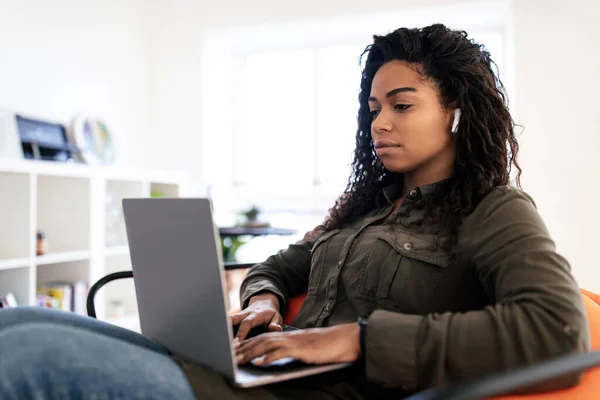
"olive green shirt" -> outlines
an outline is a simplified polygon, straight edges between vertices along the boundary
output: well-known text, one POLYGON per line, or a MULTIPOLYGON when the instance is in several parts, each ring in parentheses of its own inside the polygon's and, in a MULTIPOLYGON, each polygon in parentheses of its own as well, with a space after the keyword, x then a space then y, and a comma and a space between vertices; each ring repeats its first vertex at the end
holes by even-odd
MULTIPOLYGON (((307 298, 292 325, 302 328, 327 326, 356 321, 359 316, 368 317, 364 379, 371 386, 418 391, 429 387, 457 383, 569 353, 587 351, 590 345, 589 330, 579 289, 570 272, 570 264, 555 250, 555 245, 530 196, 515 187, 500 187, 491 191, 464 221, 459 231, 457 253, 454 258, 437 244, 437 238, 414 225, 389 222, 394 200, 401 194, 397 186, 392 186, 380 192, 377 208, 363 218, 346 227, 324 233, 314 241, 302 240, 251 268, 241 288, 241 298, 244 308, 252 295, 268 290, 278 296, 284 313, 287 299, 306 292, 307 298)), ((435 184, 411 189, 403 199, 399 211, 433 192, 435 184)), ((423 218, 423 210, 413 209, 407 218, 423 218)))

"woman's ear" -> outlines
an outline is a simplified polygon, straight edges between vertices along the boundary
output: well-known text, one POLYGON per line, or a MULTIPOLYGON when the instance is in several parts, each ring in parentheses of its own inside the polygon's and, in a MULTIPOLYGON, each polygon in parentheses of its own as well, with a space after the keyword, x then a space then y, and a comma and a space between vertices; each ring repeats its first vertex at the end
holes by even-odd
POLYGON ((460 108, 455 108, 454 111, 454 116, 451 131, 452 133, 456 133, 458 128, 459 122, 460 122, 461 112, 460 108))

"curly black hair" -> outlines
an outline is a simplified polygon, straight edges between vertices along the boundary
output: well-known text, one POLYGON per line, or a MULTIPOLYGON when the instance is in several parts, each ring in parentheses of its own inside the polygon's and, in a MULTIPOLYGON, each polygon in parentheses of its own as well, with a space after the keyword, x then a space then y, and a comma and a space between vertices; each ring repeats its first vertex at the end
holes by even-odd
MULTIPOLYGON (((495 187, 509 185, 512 166, 517 169, 516 182, 519 187, 521 171, 517 161, 518 145, 514 131, 515 125, 510 113, 504 87, 497 73, 498 69, 485 47, 468 38, 467 32, 450 29, 439 23, 419 29, 400 28, 384 36, 375 35, 373 43, 367 47, 361 57, 361 61, 367 56, 366 61, 363 65, 359 100, 358 125, 352 172, 345 190, 329 211, 329 216, 315 231, 326 231, 341 227, 375 208, 376 195, 383 188, 391 184, 403 182, 403 175, 390 172, 383 165, 376 155, 372 145, 371 130, 372 117, 369 111, 368 100, 374 75, 383 64, 395 60, 403 61, 416 68, 419 73, 437 89, 443 107, 454 104, 461 109, 461 118, 456 138, 456 155, 452 176, 437 187, 436 191, 415 206, 425 208, 425 216, 420 225, 436 227, 444 246, 452 251, 457 240, 458 229, 464 219, 484 196, 495 187)), ((409 206, 404 214, 411 212, 409 206)), ((398 221, 402 220, 403 215, 399 215, 398 221)))

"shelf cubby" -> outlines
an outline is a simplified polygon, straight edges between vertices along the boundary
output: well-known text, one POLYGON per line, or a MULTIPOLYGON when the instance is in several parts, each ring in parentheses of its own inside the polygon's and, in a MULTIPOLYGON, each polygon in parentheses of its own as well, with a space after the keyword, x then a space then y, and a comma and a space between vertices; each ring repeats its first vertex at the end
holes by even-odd
POLYGON ((3 263, 9 267, 20 264, 19 259, 24 259, 31 256, 32 243, 35 241, 35 234, 32 230, 31 221, 31 208, 30 204, 31 192, 30 188, 31 184, 31 179, 30 175, 23 173, 0 172, 0 222, 1 226, 0 233, 0 269, 3 263))
POLYGON ((37 288, 54 282, 65 282, 72 283, 78 281, 84 281, 89 283, 90 276, 89 271, 89 260, 81 260, 79 261, 75 261, 55 263, 51 264, 38 266, 36 270, 37 272, 37 288))
POLYGON ((108 248, 117 247, 121 247, 127 244, 127 240, 125 227, 122 208, 122 200, 126 198, 135 198, 146 197, 147 186, 144 182, 127 180, 108 180, 106 184, 105 211, 105 246, 108 248))
POLYGON ((14 295, 18 305, 29 305, 32 299, 32 293, 30 293, 30 273, 31 269, 28 267, 17 267, 8 269, 0 270, 0 297, 3 297, 10 293, 14 295))
POLYGON ((151 197, 167 197, 171 198, 176 197, 181 197, 180 189, 180 185, 158 182, 150 182, 150 193, 151 197))
POLYGON ((37 220, 36 229, 45 232, 49 253, 58 252, 89 250, 90 246, 90 180, 78 177, 39 175, 37 179, 37 220))

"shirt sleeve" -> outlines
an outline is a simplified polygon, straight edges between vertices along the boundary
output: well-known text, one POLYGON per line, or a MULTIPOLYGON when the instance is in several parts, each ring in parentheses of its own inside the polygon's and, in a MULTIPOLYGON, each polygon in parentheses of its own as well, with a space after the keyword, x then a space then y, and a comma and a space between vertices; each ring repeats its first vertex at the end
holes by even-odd
MULTIPOLYGON (((497 189, 480 203, 469 223, 461 247, 472 263, 474 270, 492 304, 483 309, 460 313, 446 313, 426 315, 409 315, 380 310, 375 311, 369 319, 366 343, 366 374, 368 379, 384 386, 400 386, 415 391, 435 386, 453 384, 527 365, 558 356, 588 351, 590 346, 589 328, 579 288, 571 274, 568 262, 557 253, 554 243, 537 211, 532 199, 522 191, 511 188, 497 189)), ((551 390, 576 384, 581 378, 577 375, 545 389, 551 390)))
POLYGON ((294 244, 270 257, 264 262, 253 266, 249 271, 240 288, 240 295, 242 308, 246 308, 251 297, 261 292, 270 292, 274 294, 278 297, 280 304, 280 313, 285 313, 288 299, 301 294, 307 291, 309 277, 311 266, 311 251, 313 242, 305 239, 294 244))

